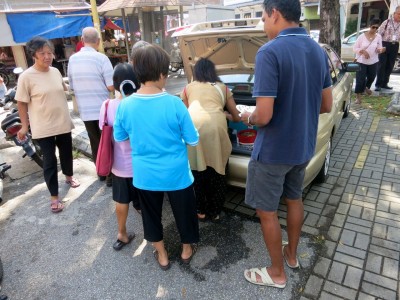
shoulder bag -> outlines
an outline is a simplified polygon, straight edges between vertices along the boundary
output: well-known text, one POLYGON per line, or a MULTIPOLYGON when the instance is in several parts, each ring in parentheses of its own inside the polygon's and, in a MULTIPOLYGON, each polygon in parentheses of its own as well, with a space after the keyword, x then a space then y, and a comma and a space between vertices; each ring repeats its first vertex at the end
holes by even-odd
POLYGON ((109 98, 105 104, 105 110, 103 123, 101 136, 99 144, 96 162, 96 171, 99 176, 108 176, 111 172, 112 167, 113 163, 113 145, 112 141, 113 137, 113 127, 108 125, 107 112, 108 110, 109 98))

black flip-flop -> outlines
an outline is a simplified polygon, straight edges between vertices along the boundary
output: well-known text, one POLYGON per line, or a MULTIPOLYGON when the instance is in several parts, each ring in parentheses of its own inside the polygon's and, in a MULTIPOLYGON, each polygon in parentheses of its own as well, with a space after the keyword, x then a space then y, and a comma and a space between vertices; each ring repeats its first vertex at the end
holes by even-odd
POLYGON ((164 271, 168 270, 170 267, 171 266, 170 261, 169 261, 167 265, 163 266, 165 265, 161 265, 158 258, 159 258, 159 254, 157 250, 154 250, 153 253, 154 257, 158 264, 160 268, 164 271))
POLYGON ((189 258, 183 259, 181 256, 181 259, 182 263, 187 264, 189 264, 191 261, 193 257, 197 251, 197 244, 192 244, 190 245, 192 249, 192 254, 189 258))
POLYGON ((118 239, 117 240, 113 245, 113 249, 117 251, 121 250, 124 246, 128 245, 135 237, 135 235, 129 235, 128 238, 128 242, 124 242, 118 239))

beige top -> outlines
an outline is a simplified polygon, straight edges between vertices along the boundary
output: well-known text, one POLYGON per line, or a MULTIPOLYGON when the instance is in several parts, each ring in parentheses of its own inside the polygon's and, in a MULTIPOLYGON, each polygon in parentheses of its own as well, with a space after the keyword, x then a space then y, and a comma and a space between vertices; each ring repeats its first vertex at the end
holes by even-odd
POLYGON ((18 86, 15 98, 19 101, 28 103, 28 111, 30 124, 33 138, 37 139, 71 132, 74 127, 70 115, 66 97, 63 85, 62 77, 58 69, 51 67, 49 71, 45 72, 38 71, 32 66, 20 75, 18 82, 18 86))
POLYGON ((202 83, 195 81, 186 86, 185 90, 181 94, 182 99, 187 99, 189 105, 188 109, 194 124, 199 133, 199 144, 195 147, 188 147, 188 153, 190 164, 192 170, 201 171, 206 170, 207 166, 212 167, 218 174, 225 175, 225 168, 232 149, 232 145, 228 133, 226 116, 223 111, 227 98, 232 96, 231 91, 222 83, 217 83, 224 96, 223 100, 217 88, 209 83, 202 83))

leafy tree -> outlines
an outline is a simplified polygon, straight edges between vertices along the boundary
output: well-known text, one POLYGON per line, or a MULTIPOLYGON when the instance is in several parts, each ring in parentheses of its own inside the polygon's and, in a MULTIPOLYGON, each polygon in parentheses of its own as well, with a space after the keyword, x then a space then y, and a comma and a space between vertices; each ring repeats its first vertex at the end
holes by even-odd
POLYGON ((324 43, 329 45, 340 55, 341 46, 340 29, 340 5, 339 0, 320 0, 320 29, 319 42, 324 43))

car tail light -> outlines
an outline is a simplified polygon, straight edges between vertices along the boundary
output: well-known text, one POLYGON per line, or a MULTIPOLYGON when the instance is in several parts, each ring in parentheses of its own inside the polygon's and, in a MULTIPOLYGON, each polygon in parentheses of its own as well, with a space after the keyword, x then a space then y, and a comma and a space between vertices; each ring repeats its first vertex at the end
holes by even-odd
POLYGON ((20 124, 16 124, 11 126, 6 129, 7 133, 7 134, 12 136, 16 135, 21 128, 23 126, 20 124))

